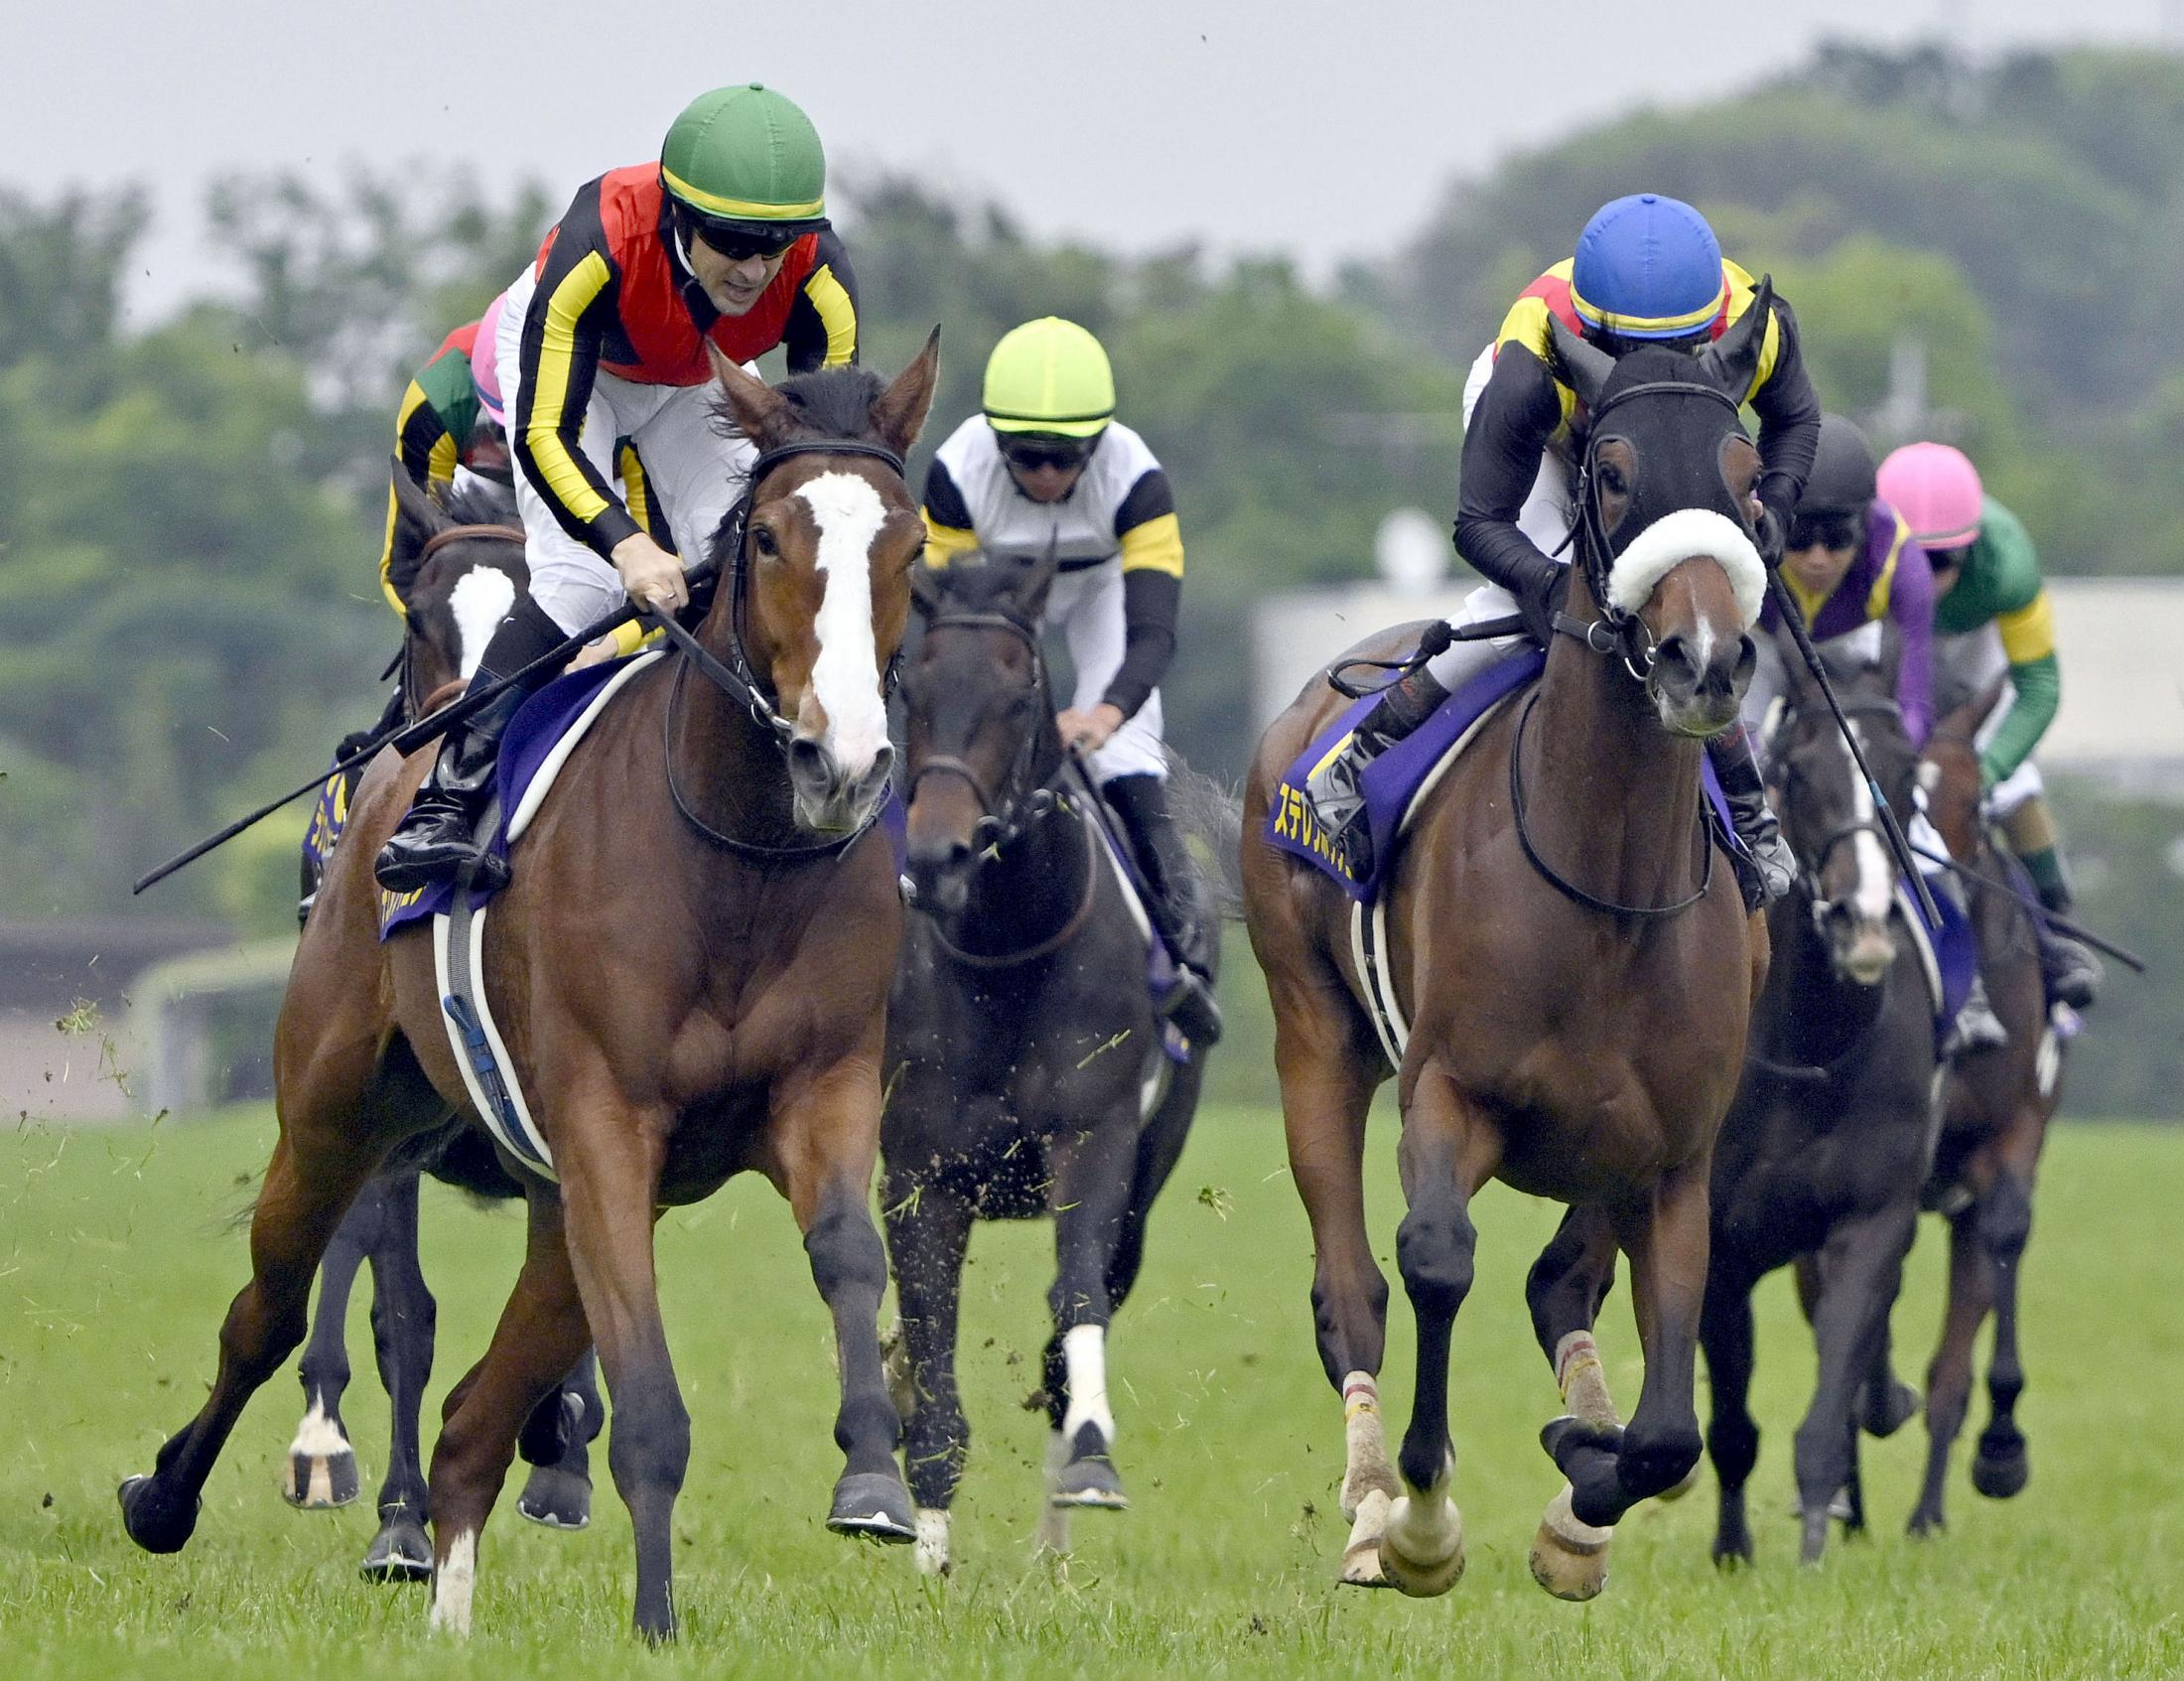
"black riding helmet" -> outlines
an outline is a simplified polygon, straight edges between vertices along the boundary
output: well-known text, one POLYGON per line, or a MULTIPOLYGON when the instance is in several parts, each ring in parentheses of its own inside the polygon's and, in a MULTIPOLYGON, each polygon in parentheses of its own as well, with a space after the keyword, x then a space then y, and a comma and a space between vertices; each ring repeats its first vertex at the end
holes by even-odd
POLYGON ((1798 512, 1846 511, 1861 513, 1877 494, 1877 469, 1873 452, 1859 428, 1846 418, 1832 413, 1823 415, 1815 459, 1798 504, 1798 512))

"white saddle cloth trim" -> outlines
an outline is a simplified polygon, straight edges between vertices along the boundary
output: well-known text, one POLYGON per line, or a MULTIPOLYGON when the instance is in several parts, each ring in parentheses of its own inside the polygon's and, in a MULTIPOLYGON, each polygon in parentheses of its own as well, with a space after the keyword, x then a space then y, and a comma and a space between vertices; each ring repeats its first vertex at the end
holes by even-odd
MULTIPOLYGON (((489 1051, 495 1061, 522 1137, 511 1137, 477 1072, 456 1023, 443 1009, 442 1016, 466 1089, 490 1133, 520 1161, 543 1163, 546 1177, 555 1179, 550 1148, 534 1120, 490 1007, 484 982, 483 935, 490 903, 471 912, 469 970, 473 980, 473 1000, 489 1051)), ((570 757, 610 701, 637 673, 665 656, 662 648, 636 656, 603 686, 542 763, 506 825, 510 848, 531 822, 570 757)), ((436 978, 442 1000, 451 994, 448 952, 453 923, 445 912, 434 916, 436 978)))
MULTIPOLYGON (((1351 916, 1351 950, 1360 979, 1368 992, 1368 1010, 1384 1051, 1392 1066, 1400 1069, 1411 1032, 1386 963, 1387 947, 1386 877, 1381 891, 1369 902, 1353 902, 1351 916), (1372 940, 1369 949, 1365 937, 1367 915, 1371 916, 1372 940)), ((1479 732, 1523 690, 1522 686, 1486 709, 1449 747, 1411 795, 1397 828, 1398 837, 1407 834, 1422 804, 1479 732)))

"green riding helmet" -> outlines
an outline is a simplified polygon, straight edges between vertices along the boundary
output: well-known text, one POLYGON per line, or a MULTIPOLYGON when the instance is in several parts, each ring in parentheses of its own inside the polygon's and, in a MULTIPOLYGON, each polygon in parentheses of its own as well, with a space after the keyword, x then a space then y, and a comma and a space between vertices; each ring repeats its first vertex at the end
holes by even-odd
POLYGON ((660 172, 665 193, 690 218, 706 229, 786 240, 825 226, 825 156, 819 136, 802 109, 783 95, 756 82, 713 90, 693 101, 674 121, 661 147, 660 172))
POLYGON ((994 431, 1005 434, 1035 434, 1084 439, 1095 438, 1108 427, 1116 406, 1115 384, 1109 358, 1097 339, 1083 327, 1060 318, 1046 317, 1018 326, 1004 337, 993 351, 985 372, 982 408, 994 431))

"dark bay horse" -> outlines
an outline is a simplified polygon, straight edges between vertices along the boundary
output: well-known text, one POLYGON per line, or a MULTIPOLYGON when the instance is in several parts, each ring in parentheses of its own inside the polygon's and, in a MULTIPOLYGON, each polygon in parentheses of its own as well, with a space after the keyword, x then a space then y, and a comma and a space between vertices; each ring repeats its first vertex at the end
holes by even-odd
MULTIPOLYGON (((402 1143, 359 1194, 325 1251, 317 1308, 299 1367, 306 1408, 283 1464, 283 1496, 302 1510, 344 1506, 360 1492, 360 1472, 341 1410, 350 1373, 346 1336, 347 1304, 356 1276, 368 1261, 372 1275, 371 1323, 376 1366, 391 1407, 389 1455, 376 1502, 380 1522, 360 1565, 366 1579, 394 1583, 429 1579, 432 1561, 419 1416, 433 1361, 437 1306, 421 1269, 418 1250, 419 1178, 425 1173, 486 1200, 518 1199, 525 1191, 483 1136, 455 1121, 402 1143)), ((408 578, 401 671, 402 718, 410 722, 462 692, 496 625, 529 581, 514 501, 480 487, 435 498, 398 471, 393 476, 396 514, 391 546, 396 576, 408 578)), ((550 1527, 580 1529, 590 1521, 589 1446, 604 1421, 594 1358, 587 1352, 558 1396, 549 1396, 523 1435, 523 1453, 535 1463, 516 1509, 550 1527)), ((316 892, 319 871, 315 858, 307 870, 307 893, 316 892)))
MULTIPOLYGON (((1975 1339, 1989 1312, 1996 1324, 1987 1376, 1990 1416, 1979 1439, 1971 1471, 1974 1487, 1986 1497, 2005 1498, 2020 1492, 2029 1477, 2028 1450, 2013 1411, 2025 1383, 2019 1350, 2019 1267, 2030 1232, 2034 1184, 2045 1135, 2060 1098, 2062 1047, 2050 1024, 2035 931, 2024 904, 2006 893, 1968 883, 1981 970, 1992 1006, 2008 1031, 2007 1044, 1956 1058, 1944 1087, 1941 1132, 1926 1200, 1949 1220, 1951 1244, 1947 1300, 1941 1339, 1927 1373, 1925 1398, 1930 1445, 1922 1493, 1908 1525, 1915 1536, 1943 1529, 1949 1452, 1970 1411, 1975 1339)), ((1956 860, 1993 881, 2007 881, 2015 867, 1983 825, 1976 733, 2000 697, 1991 689, 1951 711, 1928 739, 1920 771, 1932 820, 1956 860)), ((1884 1367, 1874 1377, 1875 1386, 1894 1384, 1884 1367)))
MULTIPOLYGON (((1266 734, 1246 786, 1244 868, 1246 919, 1272 994, 1290 1161, 1313 1230, 1317 1342, 1328 1380, 1344 1398, 1348 1461, 1340 1501, 1354 1521, 1341 1580, 1435 1595, 1454 1585, 1464 1560, 1447 1420, 1451 1328, 1473 1279, 1472 1195, 1491 1178, 1571 1206, 1527 1283, 1536 1331, 1568 1409, 1542 1436, 1569 1482, 1551 1504, 1533 1547, 1534 1576, 1559 1597, 1587 1598, 1602 1586, 1610 1527, 1632 1503, 1678 1485, 1702 1451, 1693 1392, 1698 1323, 1706 1269, 1710 1149, 1742 1066, 1749 1010, 1765 973, 1766 937, 1701 827, 1703 740, 1732 723, 1755 657, 1748 634, 1763 589, 1747 500, 1761 464, 1735 413, 1752 374, 1761 307, 1697 358, 1666 348, 1639 349, 1616 361, 1571 339, 1562 346, 1568 370, 1592 417, 1568 608, 1540 683, 1495 714, 1416 810, 1387 891, 1388 960, 1408 1034, 1398 1067, 1382 1051, 1352 948, 1350 901, 1331 880, 1260 839, 1276 781, 1344 703, 1316 679, 1266 734), (1403 1119, 1398 1161, 1409 1211, 1397 1232, 1397 1263, 1418 1324, 1417 1391, 1394 1476, 1378 1412, 1387 1292, 1365 1223, 1361 1159, 1370 1096, 1394 1073, 1403 1119), (1646 1377, 1627 1429, 1610 1403, 1590 1329, 1620 1250, 1630 1258, 1646 1377)), ((1418 639, 1415 626, 1354 649, 1387 659, 1418 639)))
MULTIPOLYGON (((698 632, 709 661, 677 656, 641 670, 579 746, 527 832, 485 934, 482 975, 560 1182, 528 1181, 528 1253, 489 1349, 450 1395, 432 1465, 435 1626, 470 1626, 480 1536, 527 1419, 596 1336, 614 1410, 609 1463, 632 1520, 636 1553, 635 1628, 654 1640, 673 1636, 672 1508, 687 1467, 691 1433, 660 1320, 651 1235, 659 1209, 706 1196, 738 1171, 763 1172, 788 1199, 835 1326, 842 1397, 834 1433, 848 1460, 827 1520, 839 1532, 907 1541, 914 1533, 876 1329, 886 1258, 868 1207, 878 1149, 885 1009, 903 916, 888 843, 873 824, 890 778, 884 687, 908 617, 909 575, 925 536, 900 461, 922 425, 937 374, 938 336, 891 385, 854 367, 794 377, 775 390, 717 359, 727 414, 758 450, 748 496, 712 541, 723 581, 698 632)), ((203 1483, 244 1403, 302 1337, 310 1280, 332 1229, 393 1144, 472 1107, 445 1029, 426 929, 379 943, 372 858, 428 767, 423 753, 373 766, 299 951, 275 1047, 280 1135, 252 1224, 253 1274, 221 1328, 219 1372, 203 1409, 120 1493, 128 1533, 149 1551, 177 1551, 194 1530, 203 1483)))
POLYGON ((1106 1329, 1140 1272, 1151 1206, 1181 1153, 1204 1075, 1202 1048, 1171 1064, 1147 985, 1148 925, 1109 862, 1088 780, 1072 773, 1055 727, 1053 697, 1037 630, 1054 566, 1036 561, 972 563, 967 556, 917 579, 925 634, 906 676, 909 864, 917 893, 888 1016, 888 1102, 883 1125, 883 1206, 901 1323, 898 1347, 905 1464, 917 1517, 919 1567, 933 1574, 950 1570, 949 1511, 970 1443, 954 1367, 962 1269, 974 1220, 1052 1217, 1057 1259, 1042 1387, 1051 1430, 1042 1542, 1065 1551, 1067 1508, 1127 1504, 1112 1457, 1115 1427, 1105 1368, 1106 1329))
MULTIPOLYGON (((1901 1425, 1915 1399, 1897 1385, 1868 1395, 1868 1378, 1883 1347, 1932 1154, 1936 1063, 1932 1003, 1921 955, 1901 923, 1895 867, 1882 839, 1872 796, 1795 644, 1785 646, 1786 706, 1766 745, 1767 780, 1804 874, 1769 913, 1772 968, 1754 1016, 1746 1073, 1716 1141, 1711 1182, 1711 1249, 1701 1334, 1710 1379, 1711 1417, 1706 1437, 1720 1486, 1714 1560, 1747 1563, 1753 1555, 1744 1494, 1760 1439, 1747 1404, 1755 1351, 1750 1292, 1766 1273, 1813 1253, 1808 1300, 1819 1359, 1818 1386, 1794 1442, 1806 1563, 1822 1557, 1832 1502, 1854 1477, 1858 1424, 1885 1435, 1901 1425)), ((1843 708, 1891 807, 1911 811, 1916 755, 1893 699, 1893 671, 1878 667, 1841 686, 1843 708)))

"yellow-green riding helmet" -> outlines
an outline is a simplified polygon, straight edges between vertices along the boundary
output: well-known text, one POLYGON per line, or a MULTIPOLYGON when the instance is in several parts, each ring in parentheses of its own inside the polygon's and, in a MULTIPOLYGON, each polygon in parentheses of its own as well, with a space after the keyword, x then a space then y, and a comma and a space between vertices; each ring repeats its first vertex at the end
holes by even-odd
POLYGON ((989 360, 984 378, 982 410, 998 434, 1037 434, 1061 438, 1094 439, 1110 425, 1116 405, 1114 378, 1107 353, 1090 331, 1068 320, 1048 316, 1016 327, 999 342, 989 360))

